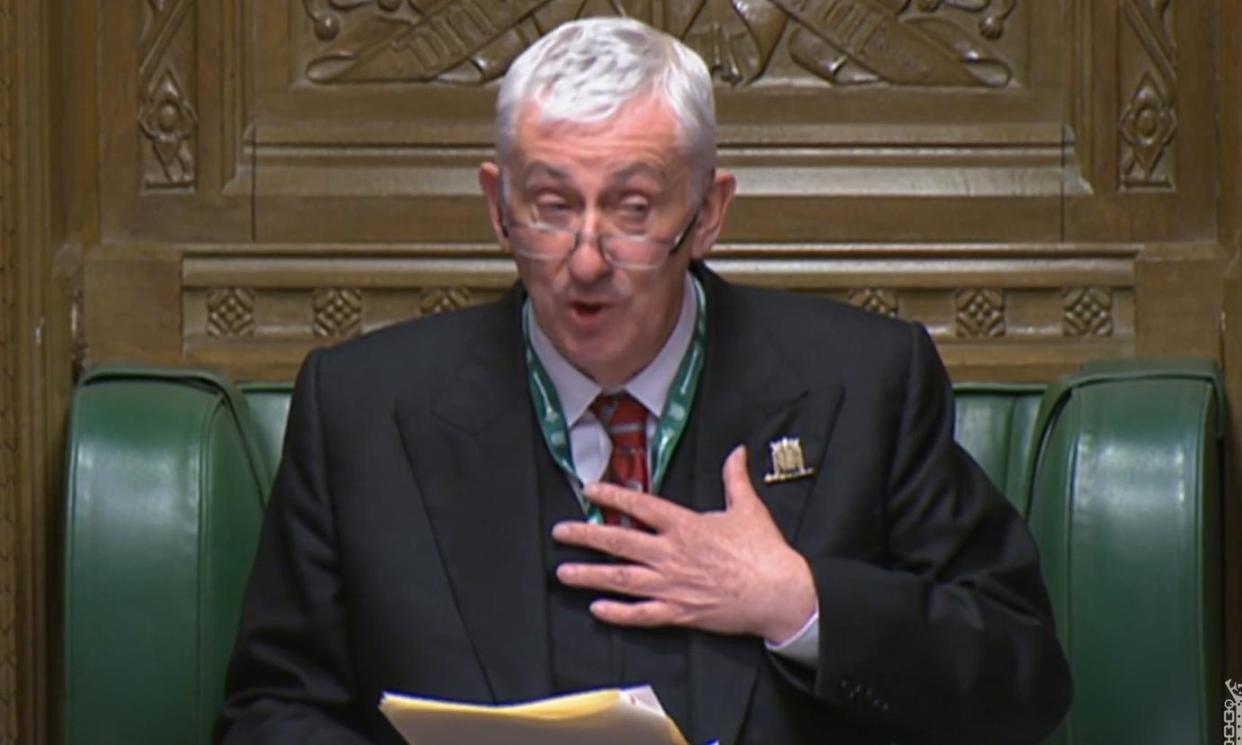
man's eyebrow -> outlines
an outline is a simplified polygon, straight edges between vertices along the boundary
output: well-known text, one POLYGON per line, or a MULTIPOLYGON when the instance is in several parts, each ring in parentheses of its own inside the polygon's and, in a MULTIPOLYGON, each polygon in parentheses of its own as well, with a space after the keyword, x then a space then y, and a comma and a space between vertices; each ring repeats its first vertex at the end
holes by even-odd
POLYGON ((521 173, 523 180, 528 180, 534 177, 545 176, 559 182, 568 183, 573 180, 567 172, 561 169, 542 161, 534 161, 523 168, 521 173))
POLYGON ((608 179, 610 183, 623 183, 636 176, 646 176, 651 177, 658 181, 661 185, 667 185, 669 180, 665 172, 661 169, 648 163, 638 162, 625 167, 611 175, 608 179))

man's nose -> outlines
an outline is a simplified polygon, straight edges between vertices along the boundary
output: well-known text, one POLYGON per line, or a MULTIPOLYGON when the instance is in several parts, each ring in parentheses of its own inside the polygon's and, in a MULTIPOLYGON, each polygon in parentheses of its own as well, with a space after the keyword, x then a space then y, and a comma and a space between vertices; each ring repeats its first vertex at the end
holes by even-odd
POLYGON ((568 258, 568 265, 571 275, 580 282, 588 283, 598 279, 610 271, 611 267, 604 253, 600 238, 603 225, 599 219, 585 220, 582 226, 575 236, 575 243, 568 258))

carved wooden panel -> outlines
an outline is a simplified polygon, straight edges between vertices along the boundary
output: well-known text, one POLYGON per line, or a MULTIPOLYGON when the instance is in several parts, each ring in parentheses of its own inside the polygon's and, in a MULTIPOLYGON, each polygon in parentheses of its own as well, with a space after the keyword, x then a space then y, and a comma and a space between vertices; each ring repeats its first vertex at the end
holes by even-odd
MULTIPOLYGON (((710 264, 730 278, 828 296, 877 312, 925 324, 955 369, 974 378, 1001 377, 1041 380, 1092 357, 1122 356, 1134 352, 1136 323, 1134 259, 1139 247, 1033 246, 1018 252, 1001 246, 933 249, 907 245, 857 247, 832 251, 785 248, 778 257, 763 247, 722 247, 710 264), (978 357, 980 343, 1004 342, 995 356, 978 357)), ((308 347, 333 342, 404 320, 496 299, 516 278, 509 259, 490 256, 485 245, 474 246, 475 258, 455 258, 450 251, 423 249, 415 256, 362 255, 329 260, 304 256, 293 246, 271 246, 262 253, 190 249, 180 264, 180 327, 146 337, 146 348, 163 359, 180 358, 192 364, 223 366, 245 376, 290 376, 308 347)), ((128 273, 132 260, 120 263, 117 272, 128 273)))
POLYGON ((1178 120, 1175 106, 1177 96, 1176 41, 1172 25, 1175 17, 1170 11, 1171 0, 1123 0, 1121 34, 1119 92, 1121 99, 1119 177, 1123 190, 1144 189, 1173 190, 1176 170, 1175 138, 1178 120))
POLYGON ((177 189, 193 189, 196 179, 197 135, 198 121, 195 102, 197 90, 196 25, 193 0, 151 0, 143 5, 139 77, 142 95, 137 122, 144 141, 141 148, 144 190, 177 189))
MULTIPOLYGON (((1147 248, 1200 242, 1212 227, 1214 144, 1211 10, 1188 0, 592 0, 277 0, 267 1, 129 0, 100 7, 101 75, 117 84, 101 89, 101 246, 87 263, 86 324, 90 359, 138 354, 162 361, 208 362, 263 375, 288 375, 304 350, 427 311, 495 296, 514 276, 507 260, 496 252, 476 182, 477 165, 491 156, 491 118, 496 81, 519 52, 565 19, 601 15, 631 15, 676 35, 702 55, 716 79, 722 164, 737 174, 740 188, 715 263, 733 277, 835 296, 885 314, 920 320, 930 327, 955 370, 1031 378, 1087 358, 1161 347, 1142 336, 1180 342, 1152 312, 1162 298, 1191 297, 1190 284, 1158 269, 1178 254, 1147 248), (106 290, 146 294, 161 313, 138 314, 106 290)), ((1199 349, 1207 327, 1180 340, 1199 349)))
POLYGON ((436 82, 476 85, 498 79, 519 51, 559 23, 581 16, 623 14, 640 19, 681 39, 705 59, 717 80, 733 86, 811 81, 839 87, 864 85, 1006 87, 1025 60, 1023 17, 1012 19, 1018 0, 748 0, 652 3, 531 0, 501 3, 467 0, 445 3, 387 0, 374 3, 313 0, 302 5, 310 24, 302 24, 298 59, 305 79, 319 85, 436 82))
POLYGON ((492 85, 517 53, 559 22, 580 16, 627 14, 679 36, 706 59, 718 83, 723 160, 741 179, 739 215, 727 240, 887 240, 894 212, 902 214, 902 239, 999 240, 1015 232, 1034 240, 1060 240, 1063 149, 1058 14, 1055 4, 996 0, 689 0, 679 2, 558 0, 419 2, 309 0, 260 4, 254 9, 256 206, 254 232, 261 241, 486 241, 474 184, 476 164, 490 155, 492 85), (765 219, 775 200, 789 219, 776 230, 765 219), (993 219, 981 218, 976 197, 991 198, 993 219))
POLYGON ((1213 214, 1215 197, 1216 127, 1207 113, 1213 109, 1215 65, 1210 30, 1215 28, 1213 5, 1185 0, 1113 0, 1106 3, 1078 4, 1072 17, 1079 45, 1072 66, 1070 123, 1073 128, 1075 161, 1080 165, 1080 181, 1068 184, 1065 220, 1066 238, 1073 240, 1116 240, 1119 233, 1136 239, 1175 241, 1195 236, 1205 240, 1214 235, 1213 214))
POLYGON ((243 150, 246 129, 251 126, 246 108, 246 53, 245 14, 242 0, 122 0, 98 5, 100 183, 101 226, 105 239, 216 240, 248 240, 251 236, 249 167, 243 150))

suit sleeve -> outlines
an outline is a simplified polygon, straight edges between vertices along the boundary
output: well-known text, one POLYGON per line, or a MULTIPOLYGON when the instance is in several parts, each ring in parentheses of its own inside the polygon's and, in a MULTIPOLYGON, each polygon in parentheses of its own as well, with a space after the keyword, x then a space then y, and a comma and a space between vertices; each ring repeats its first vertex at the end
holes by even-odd
POLYGON ((268 745, 320 743, 359 745, 369 742, 350 725, 355 708, 331 500, 325 475, 326 463, 317 381, 318 355, 311 353, 299 374, 291 405, 282 460, 263 523, 259 546, 243 605, 242 618, 226 678, 226 704, 213 732, 213 742, 236 745, 264 743, 268 745))
POLYGON ((815 580, 820 610, 818 665, 813 673, 785 670, 786 675, 823 701, 848 711, 853 717, 891 731, 903 743, 1038 743, 1062 720, 1073 692, 1066 660, 1057 639, 1035 544, 1022 519, 953 438, 952 389, 932 342, 921 326, 912 326, 904 395, 885 494, 880 494, 887 531, 886 559, 882 564, 832 557, 808 557, 815 580))

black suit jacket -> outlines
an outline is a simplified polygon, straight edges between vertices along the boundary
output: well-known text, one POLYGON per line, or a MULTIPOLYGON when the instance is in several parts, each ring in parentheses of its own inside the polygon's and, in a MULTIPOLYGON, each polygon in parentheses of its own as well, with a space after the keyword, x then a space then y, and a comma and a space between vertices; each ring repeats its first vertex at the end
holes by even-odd
MULTIPOLYGON (((923 329, 828 301, 730 285, 697 266, 709 294, 707 359, 692 413, 690 447, 674 456, 692 460, 692 506, 700 511, 723 508, 721 465, 735 444, 748 445, 750 477, 784 535, 812 567, 820 605, 819 658, 814 672, 774 656, 755 638, 692 634, 689 651, 693 743, 925 742, 1034 742, 1052 729, 1068 707, 1071 685, 1053 625, 1033 542, 1021 519, 952 439, 951 389, 933 346, 923 329), (769 441, 798 436, 813 477, 768 485, 769 441)), ((517 288, 495 304, 400 325, 307 357, 294 393, 283 458, 265 522, 228 678, 228 699, 215 736, 230 743, 399 742, 375 708, 383 689, 476 702, 524 701, 553 693, 533 448, 542 448, 528 395, 519 322, 522 293, 517 288)))

